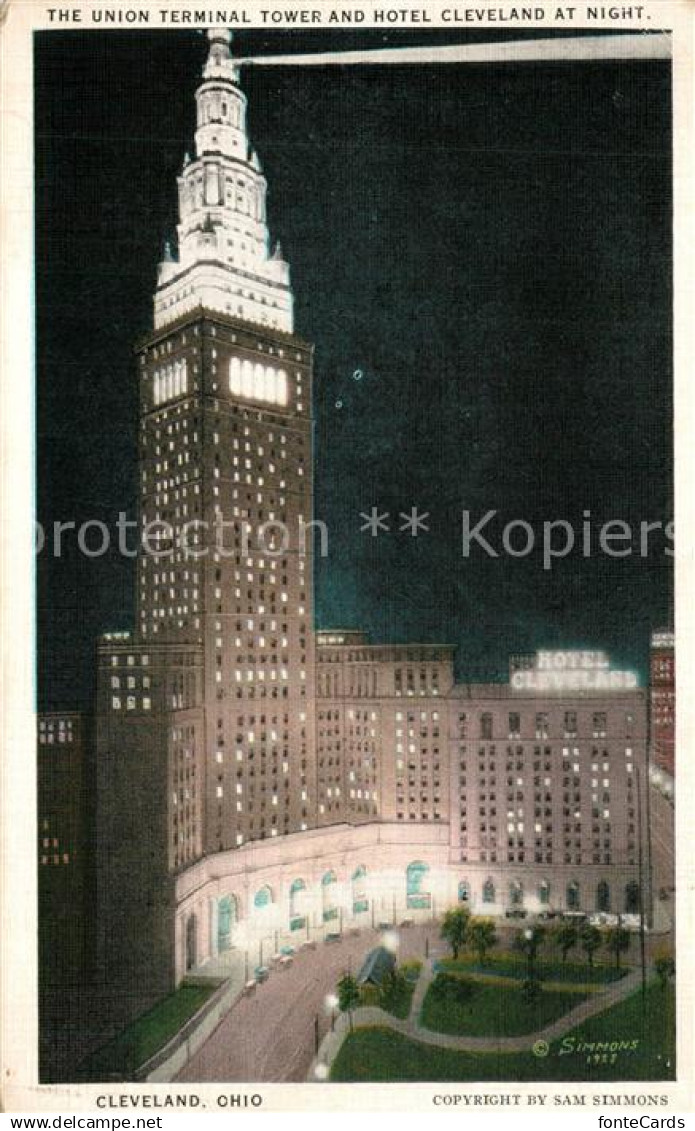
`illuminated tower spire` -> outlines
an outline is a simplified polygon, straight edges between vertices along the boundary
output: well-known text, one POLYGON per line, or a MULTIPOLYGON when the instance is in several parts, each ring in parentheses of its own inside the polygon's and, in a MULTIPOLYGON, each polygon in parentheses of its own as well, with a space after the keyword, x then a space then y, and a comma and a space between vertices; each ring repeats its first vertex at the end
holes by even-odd
POLYGON ((246 127, 247 99, 240 86, 239 67, 230 54, 231 33, 225 29, 209 30, 210 51, 196 95, 197 117, 194 161, 186 157, 179 181, 178 260, 166 259, 160 263, 155 301, 154 326, 159 329, 199 306, 251 322, 293 332, 293 306, 288 264, 275 253, 269 254, 269 235, 266 223, 266 184, 257 155, 251 148, 246 127))

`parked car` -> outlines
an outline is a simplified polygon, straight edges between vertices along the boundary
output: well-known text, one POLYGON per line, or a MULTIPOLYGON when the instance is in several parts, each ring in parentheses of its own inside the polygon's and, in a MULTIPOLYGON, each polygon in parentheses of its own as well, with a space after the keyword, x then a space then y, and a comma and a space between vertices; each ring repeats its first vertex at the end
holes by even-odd
POLYGON ((528 913, 526 909, 517 907, 507 908, 505 912, 505 917, 508 919, 524 919, 527 917, 528 913))
POLYGON ((622 915, 621 920, 622 926, 631 931, 638 931, 640 928, 640 918, 639 914, 634 914, 630 913, 622 915))
POLYGON ((590 925, 600 927, 613 927, 618 925, 619 921, 619 916, 610 913, 602 912, 598 912, 589 916, 589 921, 590 925))

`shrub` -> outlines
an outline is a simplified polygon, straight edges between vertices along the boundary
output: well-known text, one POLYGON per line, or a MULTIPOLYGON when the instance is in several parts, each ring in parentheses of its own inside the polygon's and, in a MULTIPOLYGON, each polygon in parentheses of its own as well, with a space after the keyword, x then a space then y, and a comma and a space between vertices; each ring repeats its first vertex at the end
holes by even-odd
POLYGON ((537 980, 533 978, 526 978, 519 989, 527 1005, 531 1005, 537 1001, 541 991, 541 988, 537 980))
POLYGON ((672 955, 665 953, 660 953, 654 957, 654 967, 660 982, 661 987, 665 989, 669 982, 675 975, 675 960, 672 955))
POLYGON ((475 994, 476 986, 471 980, 440 972, 433 981, 430 992, 438 1000, 445 1000, 460 1005, 467 1004, 475 994))
POLYGON ((379 987, 371 985, 365 985, 360 988, 360 1000, 362 1005, 369 1006, 379 1006, 381 1003, 381 992, 379 987))

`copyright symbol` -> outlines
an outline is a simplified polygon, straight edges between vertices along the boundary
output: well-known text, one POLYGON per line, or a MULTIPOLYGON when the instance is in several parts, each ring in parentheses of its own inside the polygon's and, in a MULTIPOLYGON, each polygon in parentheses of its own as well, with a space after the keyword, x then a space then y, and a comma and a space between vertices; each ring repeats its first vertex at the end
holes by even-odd
POLYGON ((543 1040, 537 1040, 532 1047, 533 1055, 538 1058, 544 1058, 548 1056, 550 1049, 549 1044, 543 1040))

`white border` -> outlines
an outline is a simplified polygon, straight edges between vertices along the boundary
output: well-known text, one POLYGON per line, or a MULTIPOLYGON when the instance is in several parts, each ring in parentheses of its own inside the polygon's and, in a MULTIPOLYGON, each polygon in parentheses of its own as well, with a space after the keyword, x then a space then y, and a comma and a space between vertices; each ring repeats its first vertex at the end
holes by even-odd
MULTIPOLYGON (((5 1111, 92 1111, 97 1094, 163 1094, 193 1090, 171 1085, 117 1086, 37 1086, 36 951, 36 885, 33 528, 34 505, 33 440, 33 113, 32 30, 49 29, 48 5, 34 0, 12 0, 1 11, 0 71, 2 175, 0 202, 1 271, 0 340, 0 510, 2 533, 0 565, 2 666, 0 672, 2 757, 0 763, 2 814, 0 920, 3 924, 0 988, 1 1099, 5 1111)), ((695 737, 692 651, 695 605, 690 596, 695 556, 695 443, 695 401, 690 378, 694 287, 693 252, 695 190, 693 121, 693 6, 689 1, 647 0, 642 5, 650 20, 605 21, 608 28, 662 28, 673 30, 674 103, 676 447, 678 727, 677 808, 677 951, 679 966, 679 1078, 678 1083, 597 1085, 432 1085, 233 1085, 235 1091, 262 1094, 264 1111, 432 1111, 434 1094, 455 1090, 488 1094, 504 1092, 558 1094, 655 1093, 668 1096, 668 1106, 652 1115, 694 1110, 695 1087, 692 1018, 695 1014, 695 869, 690 843, 690 816, 695 800, 695 756, 690 757, 690 736, 695 737)), ((214 1097, 231 1089, 228 1085, 196 1085, 194 1090, 209 1100, 207 1111, 219 1111, 214 1097)), ((163 27, 159 9, 182 10, 186 4, 149 2, 151 28, 163 27)), ((400 0, 396 7, 436 12, 448 5, 400 0)), ((635 1108, 592 1108, 582 1114, 636 1115, 635 1108)), ((354 1, 337 7, 362 7, 368 15, 360 28, 374 26, 372 1, 361 6, 354 1)), ((288 4, 283 0, 273 8, 322 8, 327 0, 288 4)), ((257 22, 261 4, 254 2, 243 6, 257 22)), ((142 3, 113 0, 109 7, 143 7, 142 3)), ((87 0, 75 0, 68 6, 90 12, 87 0)), ((554 26, 585 28, 579 19, 554 26)), ((160 1114, 149 1112, 121 1109, 121 1114, 160 1114)), ((493 10, 514 6, 503 0, 493 10)))

